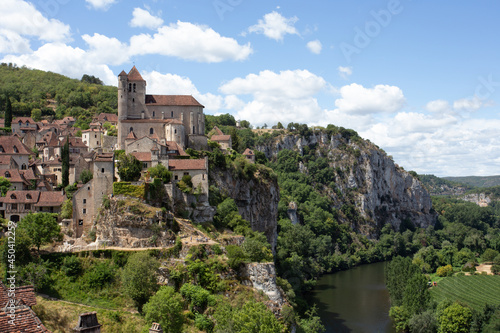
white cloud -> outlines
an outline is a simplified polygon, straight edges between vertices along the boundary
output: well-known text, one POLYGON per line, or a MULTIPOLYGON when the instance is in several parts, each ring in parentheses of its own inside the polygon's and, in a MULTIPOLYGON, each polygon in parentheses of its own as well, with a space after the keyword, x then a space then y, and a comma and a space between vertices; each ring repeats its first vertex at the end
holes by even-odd
POLYGON ((377 85, 373 88, 366 88, 358 84, 354 83, 350 85, 344 86, 340 89, 341 98, 340 98, 335 101, 335 105, 341 112, 348 113, 361 114, 359 115, 374 113, 393 113, 398 111, 404 106, 405 98, 400 88, 395 86, 381 85, 377 85))
POLYGON ((148 94, 160 94, 191 95, 197 99, 200 103, 204 105, 206 111, 216 111, 223 107, 224 100, 222 96, 216 95, 209 93, 204 94, 200 93, 193 83, 189 78, 169 73, 165 74, 162 74, 156 71, 150 72, 143 72, 142 75, 147 82, 147 88, 148 94))
POLYGON ((294 25, 298 21, 298 17, 287 18, 283 17, 280 13, 274 11, 270 13, 265 14, 263 19, 259 19, 257 24, 252 26, 248 28, 248 32, 253 33, 263 34, 269 38, 273 39, 277 41, 282 41, 286 34, 299 34, 294 25))
POLYGON ((442 100, 433 100, 435 101, 431 101, 426 104, 425 109, 433 113, 448 113, 451 109, 450 105, 448 101, 442 100))
POLYGON ((117 0, 84 0, 93 8, 99 10, 107 10, 113 4, 117 2, 117 0))
POLYGON ((163 20, 161 18, 157 17, 156 17, 151 14, 146 10, 139 8, 134 8, 133 15, 133 17, 129 24, 130 24, 131 27, 145 27, 151 29, 155 29, 159 27, 163 24, 163 20))
MULTIPOLYGON (((34 5, 28 2, 20 0, 2 0, 2 8, 0 12, 0 29, 4 29, 10 32, 10 39, 18 39, 19 37, 13 35, 14 33, 20 36, 25 36, 36 37, 41 40, 50 42, 55 41, 66 41, 70 39, 70 26, 65 24, 58 20, 54 19, 48 19, 37 10, 34 5)), ((3 33, 4 38, 9 34, 3 33)))
POLYGON ((196 25, 191 23, 178 21, 176 24, 172 24, 159 28, 157 33, 152 36, 148 34, 144 34, 133 36, 130 41, 131 55, 159 54, 169 56, 174 56, 189 60, 211 63, 216 62, 221 62, 227 60, 245 60, 253 51, 249 43, 245 45, 239 45, 235 39, 222 36, 207 26, 196 25))
POLYGON ((117 85, 117 78, 107 65, 96 63, 88 56, 87 52, 79 48, 75 48, 61 43, 47 43, 32 53, 17 56, 11 55, 6 56, 0 61, 7 63, 11 62, 20 66, 24 65, 31 68, 36 68, 42 70, 56 72, 74 78, 80 79, 83 74, 90 74, 98 77, 107 84, 117 85))
POLYGON ((483 106, 483 102, 477 97, 475 96, 471 98, 465 98, 454 101, 453 106, 454 109, 458 111, 476 111, 483 106))
POLYGON ((347 67, 339 66, 338 69, 339 74, 343 79, 347 79, 351 74, 352 76, 352 67, 347 67))
POLYGON ((113 65, 119 65, 129 61, 129 48, 127 44, 121 42, 115 38, 110 38, 106 36, 96 33, 92 36, 86 34, 81 37, 89 45, 88 56, 96 63, 106 64, 113 65))
POLYGON ((0 29, 0 53, 26 53, 31 52, 29 40, 12 31, 5 29, 0 29))
POLYGON ((322 49, 322 45, 320 41, 318 40, 313 40, 315 41, 310 41, 307 43, 307 47, 310 51, 311 52, 315 54, 320 54, 322 49))

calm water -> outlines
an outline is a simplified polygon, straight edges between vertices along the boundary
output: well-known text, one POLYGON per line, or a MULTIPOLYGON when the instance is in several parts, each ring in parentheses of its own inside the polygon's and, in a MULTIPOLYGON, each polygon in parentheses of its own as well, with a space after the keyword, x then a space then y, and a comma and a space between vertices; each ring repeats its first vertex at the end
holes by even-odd
POLYGON ((311 294, 310 300, 317 304, 320 316, 327 332, 380 332, 391 333, 395 332, 388 316, 390 306, 388 293, 384 283, 384 268, 387 263, 374 263, 376 264, 365 265, 346 271, 325 275, 319 279, 316 287, 311 294))

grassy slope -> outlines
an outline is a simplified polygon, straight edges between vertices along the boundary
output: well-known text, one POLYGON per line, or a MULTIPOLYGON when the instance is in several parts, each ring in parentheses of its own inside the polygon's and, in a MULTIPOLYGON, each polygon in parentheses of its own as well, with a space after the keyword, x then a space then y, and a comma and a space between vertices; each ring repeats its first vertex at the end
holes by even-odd
POLYGON ((455 182, 462 183, 475 187, 491 187, 500 185, 500 176, 498 175, 496 176, 488 176, 482 177, 478 176, 458 177, 441 177, 444 179, 455 182))
POLYGON ((468 304, 475 309, 482 309, 486 303, 494 305, 500 305, 500 276, 495 276, 475 275, 473 276, 457 276, 446 278, 440 281, 437 286, 431 288, 431 296, 438 302, 446 299, 453 301, 457 300, 468 304))

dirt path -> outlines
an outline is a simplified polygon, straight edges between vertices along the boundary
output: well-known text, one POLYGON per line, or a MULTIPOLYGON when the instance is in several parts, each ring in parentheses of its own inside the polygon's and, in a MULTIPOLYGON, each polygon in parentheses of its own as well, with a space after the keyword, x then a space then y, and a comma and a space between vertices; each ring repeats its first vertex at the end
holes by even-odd
POLYGON ((489 275, 493 275, 491 271, 492 264, 481 264, 476 267, 476 271, 480 273, 485 272, 489 275))

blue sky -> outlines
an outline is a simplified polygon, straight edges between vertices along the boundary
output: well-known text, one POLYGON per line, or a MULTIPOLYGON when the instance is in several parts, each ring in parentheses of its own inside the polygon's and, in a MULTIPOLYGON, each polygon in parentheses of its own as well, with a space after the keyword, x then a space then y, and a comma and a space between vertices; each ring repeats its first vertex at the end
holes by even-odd
POLYGON ((231 113, 238 119, 247 119, 255 126, 294 122, 325 126, 330 123, 354 129, 392 155, 396 163, 409 170, 441 176, 488 175, 500 174, 500 108, 500 45, 498 41, 500 4, 495 1, 414 1, 409 0, 361 1, 322 1, 198 0, 191 1, 59 0, 3 0, 0 12, 0 61, 56 72, 75 78, 88 74, 97 76, 108 84, 116 85, 118 73, 135 65, 147 81, 148 93, 167 94, 192 94, 203 104, 207 114, 231 113))

